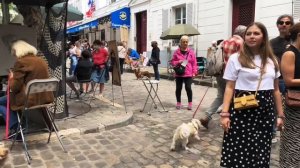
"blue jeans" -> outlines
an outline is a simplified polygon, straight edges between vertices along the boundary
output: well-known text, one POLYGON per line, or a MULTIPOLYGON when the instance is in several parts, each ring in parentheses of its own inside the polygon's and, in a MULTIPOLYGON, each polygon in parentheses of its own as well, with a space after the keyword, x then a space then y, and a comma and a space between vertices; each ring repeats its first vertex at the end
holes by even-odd
MULTIPOLYGON (((2 96, 4 97, 0 97, 0 113, 5 120, 6 120, 6 110, 7 96, 2 96)), ((15 128, 17 128, 17 124, 18 122, 17 117, 17 113, 10 110, 10 120, 9 125, 10 129, 15 128)))
POLYGON ((223 104, 223 99, 225 91, 226 85, 226 81, 222 76, 218 76, 216 77, 217 85, 217 95, 216 99, 212 102, 211 106, 209 107, 205 113, 208 120, 211 120, 212 119, 212 115, 216 113, 217 113, 217 112, 222 104, 223 104))

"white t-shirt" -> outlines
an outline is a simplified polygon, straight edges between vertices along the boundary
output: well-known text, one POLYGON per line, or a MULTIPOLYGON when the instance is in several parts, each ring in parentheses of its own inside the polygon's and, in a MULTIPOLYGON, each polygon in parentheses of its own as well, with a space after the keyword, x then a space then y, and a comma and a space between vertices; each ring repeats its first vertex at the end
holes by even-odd
MULTIPOLYGON (((255 66, 259 66, 254 69, 253 69, 242 67, 238 59, 239 55, 240 54, 236 53, 232 55, 231 55, 226 66, 223 78, 227 80, 234 81, 236 81, 235 85, 235 89, 241 90, 256 91, 257 88, 260 75, 261 58, 259 55, 255 55, 254 60, 255 66)), ((265 73, 263 74, 262 79, 260 86, 258 90, 270 90, 274 89, 274 79, 278 78, 280 76, 280 72, 275 73, 275 67, 272 60, 268 58, 268 62, 265 69, 265 73)))
POLYGON ((125 58, 126 54, 126 49, 122 46, 117 46, 118 51, 119 55, 119 58, 125 58))

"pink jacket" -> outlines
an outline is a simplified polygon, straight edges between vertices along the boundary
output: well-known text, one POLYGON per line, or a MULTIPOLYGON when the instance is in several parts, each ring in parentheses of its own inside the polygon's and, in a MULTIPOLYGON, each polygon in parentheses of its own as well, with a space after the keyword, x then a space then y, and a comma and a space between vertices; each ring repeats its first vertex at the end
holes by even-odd
POLYGON ((185 60, 187 57, 188 62, 185 69, 185 74, 180 76, 175 74, 175 77, 192 77, 193 75, 195 76, 198 72, 197 62, 196 57, 194 51, 188 48, 187 51, 186 55, 183 55, 180 50, 180 48, 179 48, 174 52, 173 57, 171 62, 173 66, 180 64, 179 60, 185 60))

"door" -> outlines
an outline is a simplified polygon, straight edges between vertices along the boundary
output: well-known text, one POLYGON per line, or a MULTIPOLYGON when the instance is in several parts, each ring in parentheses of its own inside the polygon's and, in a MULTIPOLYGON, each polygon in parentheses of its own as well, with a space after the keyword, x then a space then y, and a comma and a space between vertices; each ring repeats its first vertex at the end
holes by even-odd
POLYGON ((253 22, 254 22, 255 10, 255 0, 233 0, 233 4, 232 21, 232 33, 238 25, 243 25, 247 26, 253 22))
POLYGON ((137 13, 136 16, 136 45, 137 52, 141 54, 141 53, 146 52, 147 48, 147 11, 142 11, 144 12, 137 13))

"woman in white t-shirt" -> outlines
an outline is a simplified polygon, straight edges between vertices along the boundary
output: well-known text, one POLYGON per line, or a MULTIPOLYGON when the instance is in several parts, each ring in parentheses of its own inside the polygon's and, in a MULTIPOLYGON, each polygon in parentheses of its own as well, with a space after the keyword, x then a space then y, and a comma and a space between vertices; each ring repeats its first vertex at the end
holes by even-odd
POLYGON ((268 168, 270 163, 270 155, 273 125, 275 118, 275 104, 278 114, 277 125, 279 129, 282 127, 284 114, 283 113, 281 98, 278 86, 278 78, 280 75, 278 63, 272 51, 270 46, 266 27, 262 23, 256 22, 247 27, 244 37, 245 41, 240 54, 234 54, 228 58, 229 60, 226 66, 223 78, 227 80, 223 103, 223 109, 221 113, 221 123, 224 130, 223 144, 221 162, 221 167, 253 167, 268 168), (246 90, 254 95, 256 90, 258 90, 256 97, 259 103, 259 106, 242 110, 234 110, 233 97, 246 90), (260 86, 259 84, 259 80, 262 72, 262 78, 260 86))
POLYGON ((120 67, 121 74, 123 74, 123 68, 125 57, 127 52, 122 42, 118 42, 118 47, 117 45, 119 59, 120 67))

